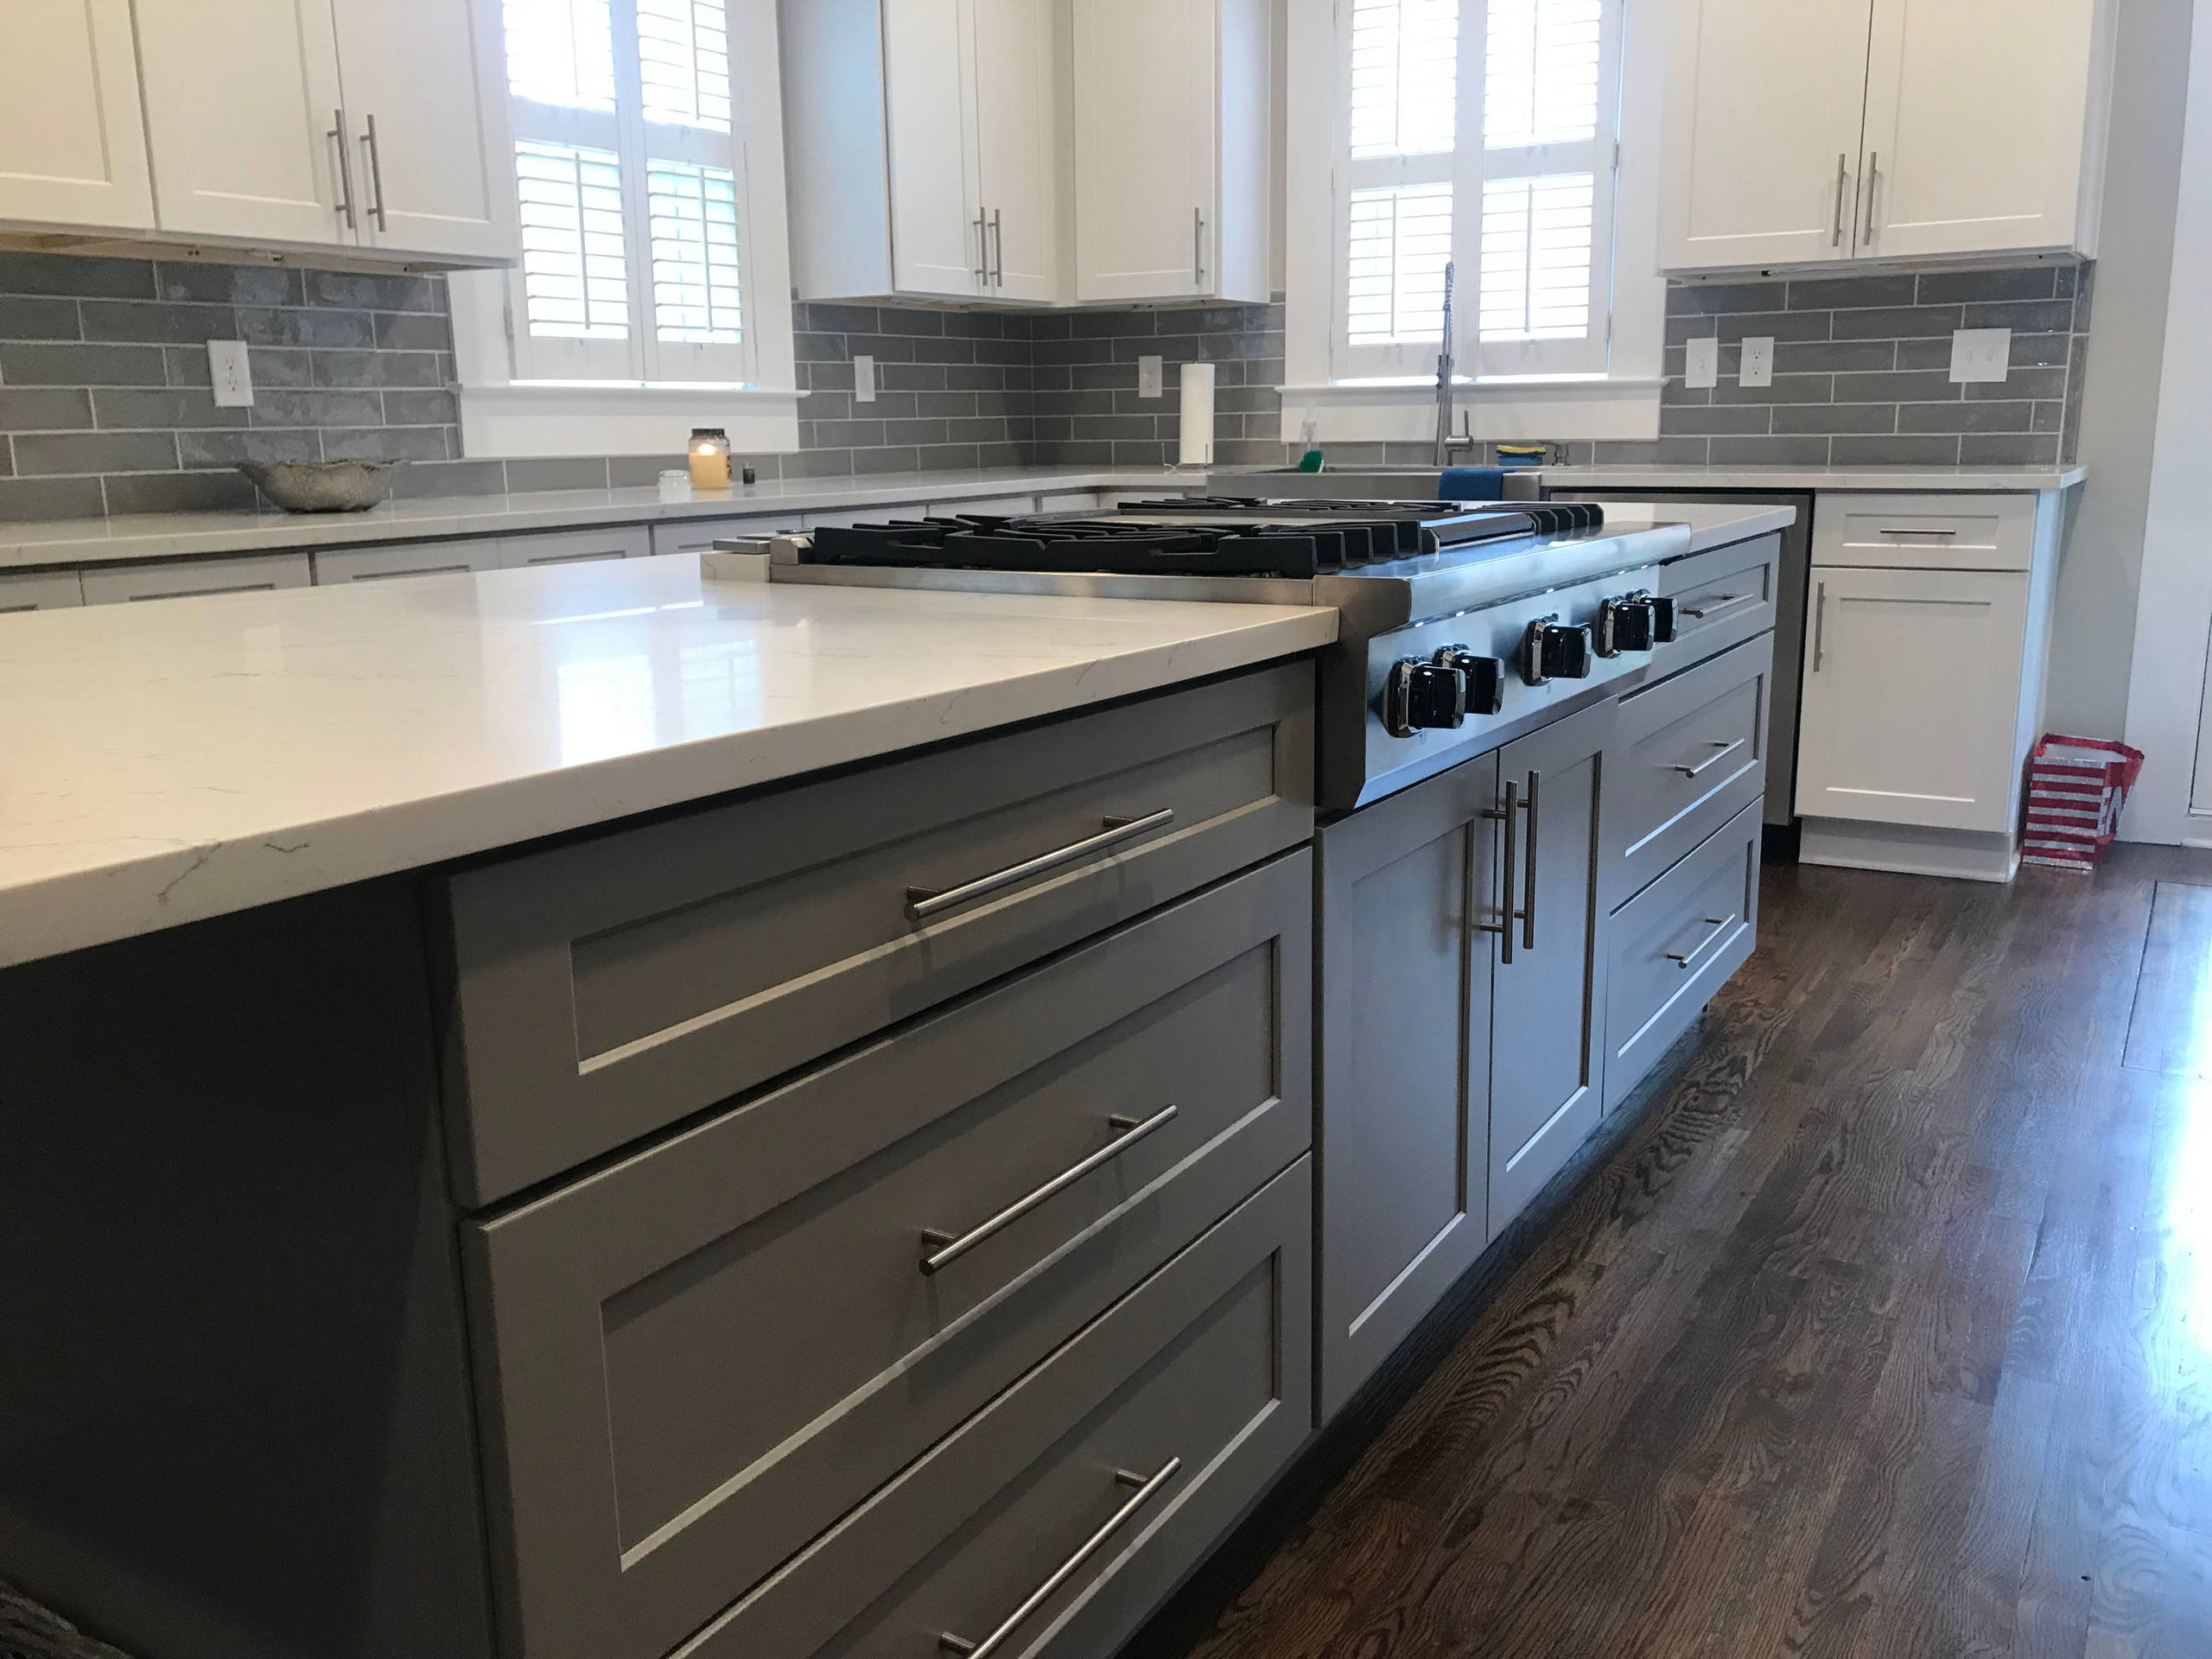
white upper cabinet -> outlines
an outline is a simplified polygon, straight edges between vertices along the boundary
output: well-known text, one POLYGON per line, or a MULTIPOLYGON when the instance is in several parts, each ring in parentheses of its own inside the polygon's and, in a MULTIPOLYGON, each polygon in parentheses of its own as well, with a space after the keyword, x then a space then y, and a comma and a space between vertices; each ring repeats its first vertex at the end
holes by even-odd
POLYGON ((2014 250, 2094 250, 2094 188, 2101 174, 2108 68, 2109 39, 2102 9, 2087 0, 1875 0, 1866 130, 1867 192, 1859 219, 1860 257, 1892 257, 2014 250))
POLYGON ((0 219, 52 226, 151 227, 153 216, 129 0, 20 0, 5 7, 4 51, 0 51, 0 219))
POLYGON ((1265 0, 1073 0, 1076 301, 1082 303, 1205 297, 1263 302, 1267 298, 1269 22, 1265 0))
POLYGON ((1766 0, 1679 0, 1669 66, 1661 266, 1675 272, 2003 253, 2094 252, 2111 77, 2112 0, 1812 0, 1781 6, 1766 0))
POLYGON ((797 285, 801 297, 813 300, 900 296, 1050 303, 1061 298, 1058 6, 1050 0, 788 0, 780 11, 787 92, 786 148, 797 285))
POLYGON ((973 0, 970 58, 976 95, 974 117, 980 178, 979 202, 988 208, 989 291, 1001 299, 1049 302, 1059 297, 1060 230, 1055 14, 1045 0, 973 0))
POLYGON ((512 256, 513 234, 505 225, 506 171, 493 172, 495 146, 503 162, 503 54, 491 12, 466 0, 334 0, 343 100, 349 121, 359 240, 365 247, 496 261, 512 256))
POLYGON ((1871 0, 1677 0, 1669 83, 1662 264, 1670 270, 1803 264, 1850 257, 1865 92, 1871 0))
MULTIPOLYGON (((238 245, 337 249, 459 264, 503 263, 514 257, 516 236, 505 200, 505 122, 494 0, 93 0, 80 8, 94 24, 100 96, 80 95, 62 62, 54 64, 35 97, 7 93, 11 63, 0 70, 0 98, 10 110, 33 109, 60 134, 44 141, 60 162, 92 153, 72 122, 122 118, 136 129, 143 96, 143 139, 123 132, 107 140, 113 212, 76 214, 76 222, 157 237, 238 245), (137 193, 121 187, 128 156, 137 193), (130 65, 130 20, 135 10, 137 61, 130 65), (147 206, 144 159, 150 156, 151 194, 147 206)), ((18 149, 35 162, 41 154, 10 135, 10 114, 0 108, 0 218, 41 218, 30 192, 15 193, 6 158, 18 149)), ((35 41, 66 60, 60 3, 22 6, 42 19, 35 41)), ((97 190, 79 189, 88 207, 101 207, 97 190)))
POLYGON ((205 0, 136 0, 140 54, 159 227, 164 232, 305 245, 350 242, 341 185, 342 105, 331 0, 224 0, 213 17, 205 0))

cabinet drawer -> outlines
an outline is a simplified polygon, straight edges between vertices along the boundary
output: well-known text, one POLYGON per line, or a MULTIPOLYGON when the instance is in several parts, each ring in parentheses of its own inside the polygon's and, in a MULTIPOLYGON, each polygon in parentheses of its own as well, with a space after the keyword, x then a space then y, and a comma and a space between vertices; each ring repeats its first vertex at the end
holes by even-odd
POLYGON ((552 1196, 474 1230, 470 1251, 505 1479, 493 1501, 507 1528, 513 1622, 533 1659, 652 1659, 715 1614, 1310 1147, 1311 855, 1301 850, 946 1010, 552 1196))
POLYGON ((0 613, 83 606, 84 597, 79 573, 70 570, 31 574, 0 574, 0 613))
POLYGON ((1820 566, 2009 570, 2027 570, 2032 563, 2037 499, 2026 494, 1945 496, 1820 496, 1815 513, 1813 564, 1820 566))
POLYGON ((1781 538, 1769 535, 1672 562, 1663 569, 1657 591, 1675 600, 1676 639, 1658 647, 1653 655, 1652 678, 1670 675, 1776 626, 1781 538))
POLYGON ((1312 824, 1312 671, 1297 663, 456 874, 447 884, 456 988, 448 1051, 461 1196, 479 1205, 512 1192, 1307 839, 1312 824), (942 908, 917 911, 918 892, 946 894, 942 908))
POLYGON ((647 556, 652 551, 649 528, 642 524, 589 531, 566 531, 497 537, 497 558, 501 568, 589 562, 647 556))
POLYGON ((1608 979, 1606 1095, 1608 1112, 1622 1103, 1755 948, 1764 803, 1755 799, 1675 868, 1618 912, 1611 928, 1613 957, 1608 979))
POLYGON ((83 598, 88 605, 249 591, 266 591, 311 585, 309 555, 302 552, 240 558, 221 558, 86 570, 82 575, 83 598))
POLYGON ((1310 1426, 1311 1160, 1302 1159, 687 1644, 676 1659, 938 1659, 940 1634, 978 1644, 1003 1627, 1066 1567, 1073 1570, 1009 1630, 1000 1653, 1045 1659, 1108 1659, 1294 1455, 1310 1426))
POLYGON ((316 582, 325 585, 427 575, 486 571, 498 567, 497 542, 490 537, 429 543, 321 550, 313 554, 316 582))
MULTIPOLYGON (((650 527, 650 548, 654 556, 712 551, 717 538, 754 537, 767 533, 780 522, 773 517, 759 516, 741 518, 689 518, 658 522, 650 527)), ((799 516, 788 513, 781 522, 795 525, 799 516)))
POLYGON ((1764 791, 1771 682, 1773 635, 1769 633, 1746 642, 1682 674, 1621 700, 1621 747, 1617 771, 1609 775, 1605 804, 1605 904, 1612 910, 1642 890, 1764 791))

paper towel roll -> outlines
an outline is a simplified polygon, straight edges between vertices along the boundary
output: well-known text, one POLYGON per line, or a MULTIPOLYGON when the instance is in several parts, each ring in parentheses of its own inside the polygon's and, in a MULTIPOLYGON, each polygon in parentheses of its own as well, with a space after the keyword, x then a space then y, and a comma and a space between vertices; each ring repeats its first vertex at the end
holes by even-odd
POLYGON ((1181 366, 1180 463, 1186 466, 1211 466, 1214 460, 1216 365, 1211 362, 1191 362, 1181 366))

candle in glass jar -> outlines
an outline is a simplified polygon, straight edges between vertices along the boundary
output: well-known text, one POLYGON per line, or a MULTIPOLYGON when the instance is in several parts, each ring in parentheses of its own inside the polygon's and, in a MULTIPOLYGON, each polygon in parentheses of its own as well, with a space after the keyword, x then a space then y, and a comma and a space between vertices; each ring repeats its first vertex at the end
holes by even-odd
POLYGON ((731 461, 730 445, 724 429, 696 429, 691 434, 689 461, 691 480, 696 488, 728 489, 731 482, 731 461))

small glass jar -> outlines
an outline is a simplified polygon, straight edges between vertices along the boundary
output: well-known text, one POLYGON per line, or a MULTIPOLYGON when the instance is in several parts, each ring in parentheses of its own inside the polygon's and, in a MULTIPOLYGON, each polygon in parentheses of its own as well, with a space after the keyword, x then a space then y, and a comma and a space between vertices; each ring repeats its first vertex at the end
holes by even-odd
POLYGON ((671 469, 660 472, 658 480, 659 499, 666 502, 681 502, 692 499, 693 489, 690 474, 683 469, 671 469))
POLYGON ((728 489, 732 479, 731 450, 726 430, 720 429, 695 429, 689 445, 689 461, 691 481, 696 487, 705 489, 728 489))

